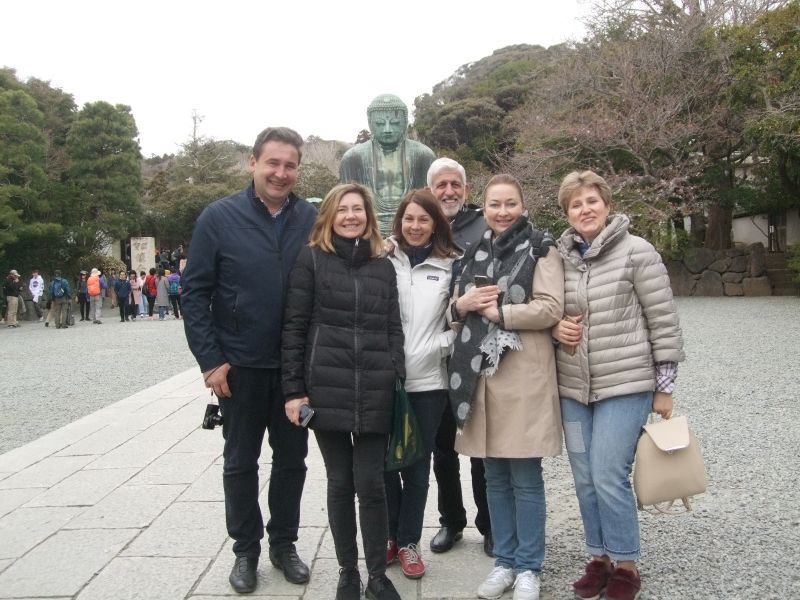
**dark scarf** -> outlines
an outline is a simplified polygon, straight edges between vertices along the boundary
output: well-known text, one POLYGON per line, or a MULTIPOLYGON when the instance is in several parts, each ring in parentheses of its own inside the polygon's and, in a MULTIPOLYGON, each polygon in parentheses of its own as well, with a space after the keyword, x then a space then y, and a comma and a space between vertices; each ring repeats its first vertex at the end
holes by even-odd
MULTIPOLYGON (((488 229, 477 243, 472 246, 464 259, 464 265, 458 284, 459 296, 472 288, 475 275, 485 275, 500 287, 499 306, 529 303, 536 260, 547 254, 554 241, 550 234, 533 228, 526 212, 505 231, 494 239, 492 230, 488 229)), ((519 336, 489 321, 476 312, 470 312, 464 320, 463 328, 454 341, 454 350, 448 365, 450 403, 459 428, 463 428, 471 412, 474 391, 479 375, 492 376, 498 367, 500 359, 507 348, 522 349, 519 336)))

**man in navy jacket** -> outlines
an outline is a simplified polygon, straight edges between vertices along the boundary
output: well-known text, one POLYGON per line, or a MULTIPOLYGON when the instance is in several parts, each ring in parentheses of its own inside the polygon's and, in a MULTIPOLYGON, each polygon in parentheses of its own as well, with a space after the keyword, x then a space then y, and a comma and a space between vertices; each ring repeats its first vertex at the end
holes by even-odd
POLYGON ((267 526, 270 560, 292 583, 305 583, 309 578, 309 570, 296 553, 301 498, 306 474, 307 430, 292 425, 285 415, 280 370, 281 327, 289 273, 315 219, 317 209, 292 193, 301 159, 302 137, 289 128, 267 128, 258 135, 249 161, 254 180, 243 191, 211 203, 198 218, 192 238, 183 283, 182 300, 187 341, 201 369, 206 384, 218 397, 223 418, 224 456, 223 479, 227 526, 236 559, 228 581, 238 593, 250 593, 256 588, 256 572, 264 529, 259 501, 258 460, 265 431, 273 454, 268 497, 270 517, 267 526))

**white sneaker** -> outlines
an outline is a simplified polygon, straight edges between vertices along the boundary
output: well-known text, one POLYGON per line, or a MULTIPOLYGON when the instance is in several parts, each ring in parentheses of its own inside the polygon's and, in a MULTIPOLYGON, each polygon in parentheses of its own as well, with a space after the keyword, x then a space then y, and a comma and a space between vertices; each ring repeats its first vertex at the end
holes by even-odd
POLYGON ((506 590, 510 589, 514 582, 514 571, 510 568, 496 565, 478 589, 478 597, 487 600, 496 600, 500 598, 506 590))
POLYGON ((540 580, 538 574, 530 570, 526 570, 517 575, 513 585, 514 589, 513 600, 539 600, 540 594, 540 580))

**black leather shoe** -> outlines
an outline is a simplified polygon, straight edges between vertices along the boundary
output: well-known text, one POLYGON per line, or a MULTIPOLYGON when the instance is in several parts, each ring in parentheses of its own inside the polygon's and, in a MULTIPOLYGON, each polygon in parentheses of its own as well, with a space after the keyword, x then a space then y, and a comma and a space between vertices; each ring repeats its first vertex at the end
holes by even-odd
POLYGON ((358 569, 354 568, 340 568, 339 573, 340 573, 335 600, 361 600, 362 589, 362 585, 358 569))
POLYGON ((492 533, 488 532, 484 537, 483 548, 485 554, 490 557, 493 557, 493 540, 492 533))
POLYGON ((270 560, 274 567, 282 571, 287 581, 297 584, 302 584, 308 582, 310 578, 310 573, 308 567, 299 557, 293 545, 283 549, 270 549, 269 554, 270 560))
POLYGON ((449 551, 453 547, 454 543, 462 538, 462 531, 445 526, 443 526, 432 539, 430 543, 430 550, 436 553, 441 553, 449 551))
POLYGON ((229 581, 234 590, 240 594, 251 593, 256 589, 257 583, 257 572, 258 558, 243 556, 237 556, 233 567, 229 576, 229 581))
POLYGON ((392 583, 385 574, 374 576, 369 578, 366 590, 365 597, 370 600, 401 600, 400 596, 392 583))

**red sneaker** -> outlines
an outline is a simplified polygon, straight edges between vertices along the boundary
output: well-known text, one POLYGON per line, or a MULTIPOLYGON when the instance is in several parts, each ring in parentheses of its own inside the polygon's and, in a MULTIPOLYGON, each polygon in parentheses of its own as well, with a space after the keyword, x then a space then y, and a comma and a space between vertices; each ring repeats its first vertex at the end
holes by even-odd
POLYGON ((641 588, 641 581, 638 571, 632 571, 628 569, 615 568, 613 572, 609 578, 605 593, 606 600, 635 600, 639 596, 641 588))
POLYGON ((585 574, 579 579, 572 584, 576 597, 586 600, 597 600, 602 592, 606 587, 609 578, 613 570, 612 565, 600 560, 592 560, 585 566, 585 574))
POLYGON ((421 578, 425 572, 425 566, 421 556, 418 551, 416 544, 410 544, 407 546, 401 547, 398 554, 401 567, 403 573, 407 578, 414 579, 421 578))
POLYGON ((387 555, 386 562, 387 566, 392 564, 396 560, 398 556, 398 549, 397 544, 395 539, 389 539, 387 543, 387 555))

